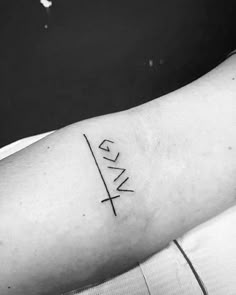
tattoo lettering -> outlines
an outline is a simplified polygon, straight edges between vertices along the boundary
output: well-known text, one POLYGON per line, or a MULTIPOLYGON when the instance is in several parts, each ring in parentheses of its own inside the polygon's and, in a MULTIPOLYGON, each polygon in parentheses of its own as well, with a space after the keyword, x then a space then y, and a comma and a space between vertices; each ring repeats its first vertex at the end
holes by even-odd
POLYGON ((108 166, 108 168, 116 170, 121 170, 121 172, 113 181, 115 182, 126 170, 127 169, 116 167, 108 166))
POLYGON ((117 160, 120 154, 118 152, 116 156, 114 159, 106 158, 108 157, 102 157, 107 160, 115 163, 117 160))
POLYGON ((108 146, 106 145, 104 148, 104 143, 108 142, 111 143, 115 143, 113 141, 107 140, 103 140, 99 146, 99 148, 105 151, 108 151, 109 153, 110 150, 108 146))
MULTIPOLYGON (((128 187, 127 189, 127 183, 130 177, 126 177, 123 181, 122 179, 127 170, 124 168, 117 166, 118 159, 120 158, 120 152, 115 152, 115 157, 113 152, 111 151, 115 150, 115 146, 114 148, 115 142, 107 139, 105 139, 99 144, 98 149, 102 149, 102 157, 103 161, 106 165, 112 163, 114 164, 112 166, 108 165, 107 168, 118 172, 118 175, 114 178, 113 182, 116 186, 116 191, 120 192, 121 193, 134 192, 134 190, 133 190, 128 187)), ((117 216, 116 210, 114 205, 113 200, 122 196, 120 195, 111 196, 109 189, 101 169, 99 165, 93 149, 88 138, 85 134, 83 134, 91 153, 96 165, 101 178, 106 190, 108 196, 109 197, 102 200, 101 203, 105 203, 106 201, 110 201, 110 202, 114 215, 117 216)))

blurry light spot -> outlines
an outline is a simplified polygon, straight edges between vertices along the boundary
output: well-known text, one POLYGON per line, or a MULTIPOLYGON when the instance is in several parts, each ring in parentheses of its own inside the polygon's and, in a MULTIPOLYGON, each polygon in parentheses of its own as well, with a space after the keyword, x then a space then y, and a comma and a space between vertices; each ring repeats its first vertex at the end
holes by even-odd
POLYGON ((40 3, 46 8, 50 8, 48 7, 52 6, 52 1, 44 0, 40 0, 40 3))
POLYGON ((152 67, 153 65, 153 60, 151 59, 149 59, 149 66, 152 67))

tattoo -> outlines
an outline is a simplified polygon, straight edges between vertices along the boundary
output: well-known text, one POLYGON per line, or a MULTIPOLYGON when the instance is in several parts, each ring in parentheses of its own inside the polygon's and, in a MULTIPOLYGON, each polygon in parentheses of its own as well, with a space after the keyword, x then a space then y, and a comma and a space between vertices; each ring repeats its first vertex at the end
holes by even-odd
POLYGON ((108 146, 104 147, 104 143, 108 142, 113 143, 115 142, 108 140, 103 140, 101 144, 100 143, 99 148, 105 151, 110 151, 109 147, 108 146))
POLYGON ((135 192, 133 190, 127 189, 121 189, 121 186, 130 178, 128 177, 117 187, 117 191, 131 192, 135 192))
MULTIPOLYGON (((116 156, 110 156, 109 153, 111 153, 113 149, 115 142, 107 139, 105 139, 99 144, 98 148, 102 150, 103 154, 105 152, 107 156, 103 156, 102 158, 105 163, 110 162, 114 162, 113 166, 108 166, 106 167, 113 170, 117 170, 119 173, 115 178, 112 183, 116 183, 119 179, 121 179, 123 174, 126 172, 126 168, 117 167, 117 162, 120 156, 120 152, 116 152, 116 156)), ((105 203, 106 201, 110 201, 110 202, 114 215, 117 216, 116 210, 114 205, 113 200, 122 196, 120 195, 116 195, 112 197, 109 191, 108 186, 106 182, 103 174, 91 145, 90 142, 85 134, 83 134, 91 153, 99 173, 106 190, 108 197, 108 198, 102 200, 101 203, 105 203)), ((127 177, 116 187, 116 191, 125 193, 128 192, 133 192, 135 191, 128 188, 124 188, 123 185, 126 185, 128 180, 129 180, 129 177, 127 177)))
POLYGON ((89 141, 85 134, 83 134, 85 138, 90 150, 93 157, 96 165, 98 169, 100 175, 106 190, 106 191, 108 195, 108 199, 111 203, 112 209, 115 216, 117 216, 115 208, 112 200, 113 200, 110 195, 110 192, 109 191, 106 183, 100 168, 98 164, 97 160, 95 156, 89 141))
POLYGON ((117 170, 121 170, 122 171, 113 181, 115 182, 126 170, 127 169, 116 167, 114 167, 108 166, 108 168, 117 170))
POLYGON ((115 163, 117 160, 120 154, 118 152, 116 156, 114 159, 106 158, 108 157, 102 157, 107 160, 115 163))

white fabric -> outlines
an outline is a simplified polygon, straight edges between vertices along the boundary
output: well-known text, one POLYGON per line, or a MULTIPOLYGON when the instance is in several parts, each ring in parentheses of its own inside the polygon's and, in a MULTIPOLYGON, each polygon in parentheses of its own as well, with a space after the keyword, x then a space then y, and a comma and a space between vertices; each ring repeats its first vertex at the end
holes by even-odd
POLYGON ((0 148, 0 160, 7 157, 12 154, 30 145, 48 135, 54 132, 55 131, 50 131, 52 132, 49 132, 33 136, 22 139, 14 142, 4 147, 0 148))
MULTIPOLYGON (((236 207, 233 207, 217 217, 199 226, 182 237, 178 241, 195 268, 209 295, 236 295, 236 207)), ((76 294, 87 295, 151 295, 200 295, 204 294, 186 260, 173 241, 167 248, 151 257, 132 270, 104 283, 80 292, 75 290, 66 294, 68 295, 76 294)), ((48 133, 39 135, 21 140, 0 149, 0 159, 1 159, 29 145, 50 134, 48 133)))

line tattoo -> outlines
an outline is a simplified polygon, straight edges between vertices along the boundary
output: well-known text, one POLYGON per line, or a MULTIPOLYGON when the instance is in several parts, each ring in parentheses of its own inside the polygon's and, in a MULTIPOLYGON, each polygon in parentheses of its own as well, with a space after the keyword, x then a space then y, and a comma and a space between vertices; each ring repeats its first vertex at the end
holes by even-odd
POLYGON ((128 176, 117 188, 116 190, 118 191, 129 192, 134 192, 134 190, 126 189, 121 189, 121 187, 122 187, 125 182, 126 184, 126 182, 129 178, 128 176))
MULTIPOLYGON (((126 177, 122 182, 123 175, 128 171, 124 168, 116 166, 120 156, 120 152, 115 151, 116 147, 115 142, 111 140, 107 139, 105 139, 98 145, 98 149, 102 150, 103 155, 102 156, 103 161, 104 160, 109 161, 115 163, 111 166, 107 166, 107 168, 118 171, 120 173, 113 179, 113 183, 118 183, 118 180, 120 180, 118 185, 115 189, 116 191, 124 193, 130 192, 134 192, 134 190, 127 188, 127 183, 130 177, 126 177), (103 157, 104 153, 107 155, 103 157), (114 154, 116 154, 115 158, 114 154)), ((111 196, 111 194, 108 188, 108 186, 101 169, 99 165, 93 149, 90 142, 85 134, 83 134, 95 163, 103 183, 108 196, 109 197, 104 199, 100 202, 103 203, 109 201, 111 205, 114 215, 117 216, 116 210, 114 204, 113 200, 121 197, 120 193, 119 195, 111 196)))
MULTIPOLYGON (((111 146, 113 150, 115 142, 111 140, 105 139, 100 143, 99 148, 109 153, 111 152, 111 146)), ((128 177, 122 181, 117 187, 116 190, 120 192, 134 192, 134 190, 128 189, 123 188, 123 185, 128 181, 129 177, 128 177)), ((112 181, 115 182, 126 172, 126 169, 124 168, 119 167, 115 166, 107 166, 107 168, 121 171, 119 175, 112 181)), ((120 155, 120 154, 118 151, 114 159, 114 157, 103 156, 103 159, 110 161, 114 163, 114 165, 117 164, 118 159, 120 155)))
POLYGON ((114 143, 114 142, 110 140, 104 139, 99 146, 99 148, 105 151, 111 152, 110 151, 109 147, 107 144, 106 147, 104 147, 104 143, 109 142, 110 143, 114 143))
POLYGON ((103 175, 100 168, 94 153, 90 143, 86 135, 84 133, 83 135, 87 143, 94 160, 97 168, 98 170, 104 185, 107 193, 108 195, 108 199, 106 199, 100 202, 110 201, 113 212, 115 216, 117 216, 115 208, 113 202, 114 197, 112 198, 109 191, 103 175))
POLYGON ((120 154, 121 153, 117 153, 116 157, 114 158, 116 159, 111 159, 106 157, 102 157, 105 159, 115 163, 117 160, 120 154))
POLYGON ((108 166, 108 168, 117 170, 121 170, 122 171, 113 181, 115 182, 126 170, 127 169, 116 167, 108 166))
POLYGON ((105 202, 110 200, 113 199, 120 197, 120 195, 115 196, 110 198, 107 198, 101 201, 101 202, 105 202))

